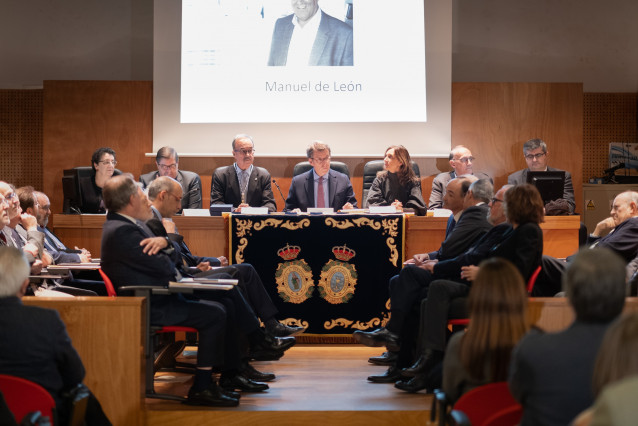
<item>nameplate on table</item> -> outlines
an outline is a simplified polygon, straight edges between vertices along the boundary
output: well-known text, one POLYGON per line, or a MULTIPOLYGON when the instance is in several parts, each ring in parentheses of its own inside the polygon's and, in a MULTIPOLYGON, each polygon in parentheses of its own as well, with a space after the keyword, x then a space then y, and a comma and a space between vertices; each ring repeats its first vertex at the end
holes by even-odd
POLYGON ((211 216, 209 209, 183 209, 182 211, 182 215, 188 217, 206 217, 211 216))
POLYGON ((269 213, 267 207, 242 207, 241 210, 241 214, 256 215, 266 215, 269 213))
POLYGON ((334 209, 332 208, 322 208, 314 207, 311 207, 307 208, 307 213, 314 214, 330 214, 334 213, 334 209))
POLYGON ((369 209, 369 213, 372 214, 396 214, 397 212, 396 207, 391 205, 389 206, 370 206, 369 209))

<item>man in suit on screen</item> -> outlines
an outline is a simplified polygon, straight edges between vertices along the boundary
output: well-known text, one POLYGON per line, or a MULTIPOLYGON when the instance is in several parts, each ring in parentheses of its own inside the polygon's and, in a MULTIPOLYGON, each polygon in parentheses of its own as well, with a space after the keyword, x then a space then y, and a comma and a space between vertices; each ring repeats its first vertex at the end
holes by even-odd
POLYGON ((351 26, 327 14, 320 9, 317 0, 291 0, 293 13, 276 21, 273 33, 268 64, 270 66, 288 66, 292 65, 307 66, 353 66, 353 31, 351 26))

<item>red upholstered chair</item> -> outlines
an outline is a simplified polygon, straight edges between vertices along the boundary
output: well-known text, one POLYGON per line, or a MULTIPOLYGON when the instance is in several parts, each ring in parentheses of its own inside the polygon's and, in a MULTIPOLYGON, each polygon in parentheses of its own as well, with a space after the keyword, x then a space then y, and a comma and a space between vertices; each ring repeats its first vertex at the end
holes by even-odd
MULTIPOLYGON (((536 281, 541 271, 541 266, 539 265, 534 271, 528 280, 526 288, 528 295, 531 295, 536 281)), ((448 320, 448 326, 451 326, 454 330, 454 327, 463 326, 467 326, 469 323, 469 318, 452 318, 448 320)), ((450 309, 451 312, 454 311, 454 302, 450 309)))
POLYGON ((52 424, 56 425, 55 412, 55 402, 52 396, 41 386, 28 380, 18 377, 7 375, 0 375, 0 389, 9 408, 19 424, 28 413, 39 411, 44 416, 48 417, 52 424))
MULTIPOLYGON (((519 423, 522 415, 522 408, 512 396, 509 390, 507 382, 497 382, 488 384, 471 390, 462 396, 455 404, 450 415, 451 424, 456 425, 466 425, 479 426, 494 425, 513 426, 519 423)), ((444 415, 443 411, 440 415, 444 415)))
MULTIPOLYGON (((154 389, 154 353, 152 344, 154 335, 164 333, 184 332, 189 333, 197 333, 196 329, 191 327, 177 326, 150 326, 150 306, 147 305, 147 330, 145 355, 146 359, 146 372, 145 376, 146 388, 146 397, 153 398, 175 400, 182 401, 186 399, 175 395, 161 394, 156 393, 154 389)), ((99 272, 104 281, 107 291, 108 297, 117 297, 117 293, 110 279, 100 267, 99 272)), ((146 291, 143 294, 149 304, 152 287, 140 287, 126 287, 126 289, 141 291, 146 291)))

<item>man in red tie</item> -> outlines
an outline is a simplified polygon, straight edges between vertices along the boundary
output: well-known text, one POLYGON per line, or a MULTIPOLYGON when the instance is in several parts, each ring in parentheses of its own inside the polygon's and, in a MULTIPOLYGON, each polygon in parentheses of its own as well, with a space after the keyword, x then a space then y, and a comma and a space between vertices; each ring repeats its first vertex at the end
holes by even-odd
POLYGON ((307 172, 293 177, 286 202, 286 210, 293 210, 304 211, 311 207, 331 207, 336 211, 342 209, 352 209, 357 207, 357 203, 351 183, 347 175, 338 172, 330 168, 331 151, 328 145, 319 141, 315 141, 307 149, 308 162, 314 167, 307 172))

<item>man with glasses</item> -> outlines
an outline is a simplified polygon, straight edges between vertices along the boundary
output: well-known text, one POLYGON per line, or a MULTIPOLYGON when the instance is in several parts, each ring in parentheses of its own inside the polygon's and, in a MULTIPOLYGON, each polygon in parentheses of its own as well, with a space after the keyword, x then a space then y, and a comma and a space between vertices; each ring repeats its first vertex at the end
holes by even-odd
POLYGON ((347 175, 331 169, 330 164, 331 151, 328 145, 319 141, 315 141, 307 148, 307 158, 313 169, 293 177, 284 209, 306 211, 309 207, 328 208, 332 207, 336 211, 343 209, 352 209, 357 207, 357 203, 351 183, 347 175))
POLYGON ((240 211, 244 207, 266 207, 270 213, 277 210, 271 186, 271 176, 267 170, 253 165, 255 149, 253 140, 248 134, 238 134, 232 141, 232 152, 235 162, 232 166, 226 166, 216 169, 212 178, 210 204, 232 204, 236 211, 240 211))
POLYGON ((150 172, 140 176, 140 180, 145 190, 157 177, 164 176, 168 176, 178 181, 182 187, 184 194, 181 201, 181 207, 178 213, 181 213, 183 209, 202 209, 202 188, 200 176, 193 172, 179 170, 178 164, 179 162, 179 157, 175 149, 169 146, 164 146, 158 150, 156 157, 157 171, 150 172))
MULTIPOLYGON (((546 143, 542 140, 537 138, 531 139, 524 143, 523 148, 523 152, 528 168, 516 172, 508 176, 508 184, 516 185, 526 183, 528 171, 561 171, 563 170, 552 168, 547 166, 548 156, 549 154, 546 143)), ((570 172, 565 171, 565 179, 563 197, 566 203, 567 213, 572 214, 575 208, 575 203, 573 186, 570 172)), ((546 214, 551 216, 551 209, 546 209, 546 214)))
POLYGON ((473 173, 473 163, 475 159, 469 149, 462 145, 458 145, 453 148, 449 155, 449 163, 453 170, 449 172, 444 172, 437 175, 432 182, 432 188, 428 207, 429 209, 442 208, 443 204, 443 197, 445 193, 447 185, 454 178, 465 175, 474 175, 480 179, 487 179, 493 184, 492 178, 481 172, 473 173))

